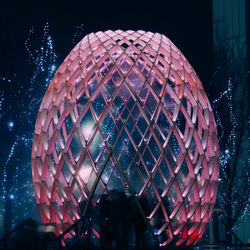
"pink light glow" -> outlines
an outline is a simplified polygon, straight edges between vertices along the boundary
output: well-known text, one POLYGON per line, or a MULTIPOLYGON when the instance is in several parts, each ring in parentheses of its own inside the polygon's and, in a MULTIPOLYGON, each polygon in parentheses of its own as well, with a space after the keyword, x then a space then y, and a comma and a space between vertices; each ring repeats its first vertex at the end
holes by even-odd
MULTIPOLYGON (((188 245, 196 243, 202 236, 210 220, 216 199, 219 170, 219 148, 216 127, 211 107, 201 83, 195 72, 184 56, 168 38, 161 34, 141 31, 110 31, 93 33, 84 37, 69 54, 56 73, 49 86, 40 107, 36 123, 32 152, 32 174, 36 199, 41 217, 45 224, 49 223, 55 225, 57 234, 61 234, 81 216, 80 204, 97 204, 101 195, 115 189, 127 188, 134 194, 147 196, 151 203, 152 209, 144 214, 153 228, 156 217, 161 214, 164 219, 155 237, 166 235, 165 240, 158 245, 165 245, 177 238, 176 246, 185 242, 188 245)), ((92 232, 100 238, 98 230, 92 226, 92 232)), ((73 230, 65 236, 70 237, 74 234, 73 230)))

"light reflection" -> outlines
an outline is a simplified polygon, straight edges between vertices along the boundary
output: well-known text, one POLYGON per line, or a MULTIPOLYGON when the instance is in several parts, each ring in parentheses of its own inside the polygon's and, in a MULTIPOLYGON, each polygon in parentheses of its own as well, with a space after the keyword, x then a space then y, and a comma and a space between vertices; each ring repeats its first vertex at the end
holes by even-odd
POLYGON ((88 140, 93 131, 94 127, 94 123, 95 122, 91 121, 88 120, 87 122, 83 123, 81 127, 82 129, 83 134, 85 139, 88 140))
POLYGON ((79 175, 82 180, 86 185, 88 181, 92 172, 92 167, 87 165, 85 166, 83 166, 79 172, 79 175))

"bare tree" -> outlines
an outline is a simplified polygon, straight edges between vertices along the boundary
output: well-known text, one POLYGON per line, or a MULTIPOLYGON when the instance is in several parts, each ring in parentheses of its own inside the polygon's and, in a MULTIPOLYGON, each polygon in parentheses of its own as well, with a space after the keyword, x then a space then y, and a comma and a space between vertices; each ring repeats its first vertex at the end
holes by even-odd
POLYGON ((226 226, 226 240, 227 244, 232 244, 232 232, 240 221, 246 218, 246 214, 249 212, 250 196, 249 158, 248 154, 249 149, 248 140, 248 87, 250 74, 246 69, 246 59, 240 52, 243 50, 238 46, 229 46, 221 43, 217 43, 217 47, 215 51, 215 64, 216 68, 212 83, 213 88, 210 92, 214 98, 213 104, 218 130, 220 146, 220 182, 217 203, 217 207, 222 211, 221 218, 226 226))

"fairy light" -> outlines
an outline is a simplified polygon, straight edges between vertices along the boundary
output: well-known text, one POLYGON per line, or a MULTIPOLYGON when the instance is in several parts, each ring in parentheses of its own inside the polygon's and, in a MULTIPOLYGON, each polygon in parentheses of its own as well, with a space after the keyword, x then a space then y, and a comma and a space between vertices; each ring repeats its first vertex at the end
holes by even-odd
MULTIPOLYGON (((6 121, 7 127, 12 132, 13 136, 12 143, 6 159, 3 164, 0 181, 1 188, 0 193, 1 202, 0 203, 0 211, 1 215, 5 216, 5 204, 7 197, 12 203, 12 209, 16 211, 12 216, 11 227, 13 227, 25 218, 30 217, 35 214, 36 208, 34 198, 33 184, 31 178, 31 165, 29 157, 33 138, 33 134, 29 131, 33 131, 35 120, 35 115, 40 105, 41 99, 51 79, 57 68, 57 56, 54 50, 54 46, 52 37, 49 31, 49 24, 46 23, 40 32, 33 27, 29 30, 27 39, 24 41, 28 61, 33 69, 29 78, 28 84, 24 85, 19 83, 15 80, 16 75, 9 77, 0 76, 0 80, 9 83, 16 83, 17 89, 11 98, 14 100, 18 100, 18 104, 21 110, 14 120, 10 120, 6 121), (25 126, 25 131, 20 131, 19 126, 25 126), (37 41, 37 37, 40 37, 40 41, 37 41)), ((0 119, 6 117, 8 113, 13 112, 11 105, 4 106, 4 102, 6 98, 3 91, 0 91, 0 119)), ((1 219, 0 227, 3 228, 1 224, 1 219)))
MULTIPOLYGON (((237 181, 238 176, 233 180, 235 181, 232 185, 231 181, 231 177, 228 173, 228 169, 230 168, 230 174, 232 173, 231 166, 232 162, 235 160, 236 152, 237 147, 239 147, 238 143, 238 135, 237 133, 239 125, 240 125, 236 117, 235 112, 234 104, 233 93, 235 86, 234 86, 232 78, 228 78, 227 83, 226 90, 220 93, 218 98, 215 99, 212 104, 214 112, 219 133, 219 141, 222 149, 220 153, 220 172, 221 178, 220 184, 222 188, 218 195, 219 204, 223 211, 223 212, 219 217, 228 216, 226 213, 226 208, 229 201, 228 194, 230 187, 233 186, 231 191, 232 195, 238 193, 238 189, 241 189, 240 185, 242 185, 242 180, 237 181), (223 121, 225 112, 227 112, 229 117, 230 124, 227 124, 223 121), (223 116, 219 113, 219 109, 220 105, 225 105, 223 111, 223 116)), ((240 221, 245 219, 250 207, 250 198, 246 197, 245 205, 242 210, 237 220, 240 221)), ((230 200, 232 207, 233 214, 241 204, 240 204, 242 200, 237 198, 236 199, 232 198, 230 200)), ((239 164, 239 166, 237 166, 236 175, 240 174, 241 169, 239 164)), ((238 225, 239 224, 235 223, 232 229, 237 229, 238 225)), ((250 180, 248 176, 245 184, 250 183, 250 180)), ((248 159, 249 162, 249 156, 248 159)))

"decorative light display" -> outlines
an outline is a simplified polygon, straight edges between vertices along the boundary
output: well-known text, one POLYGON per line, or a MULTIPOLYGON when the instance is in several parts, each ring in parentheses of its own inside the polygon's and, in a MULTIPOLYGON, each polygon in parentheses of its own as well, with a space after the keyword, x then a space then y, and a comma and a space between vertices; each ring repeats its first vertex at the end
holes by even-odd
MULTIPOLYGON (((184 56, 168 38, 161 34, 141 31, 110 31, 93 33, 86 36, 69 54, 57 71, 48 88, 40 107, 36 123, 32 152, 32 171, 36 200, 43 223, 55 224, 57 234, 61 234, 83 215, 87 218, 82 222, 90 224, 92 234, 99 236, 98 228, 92 223, 93 219, 88 216, 88 211, 97 209, 102 194, 110 195, 111 190, 120 190, 129 191, 137 201, 138 208, 147 222, 154 238, 159 245, 165 245, 173 241, 178 245, 185 242, 187 245, 194 244, 201 238, 211 217, 217 194, 219 167, 219 150, 216 127, 211 107, 201 83, 196 74, 184 56), (147 212, 140 202, 139 196, 145 196, 151 205, 147 212), (160 225, 156 227, 152 221, 160 216, 160 225)), ((66 235, 66 239, 75 233, 73 229, 66 235)))

